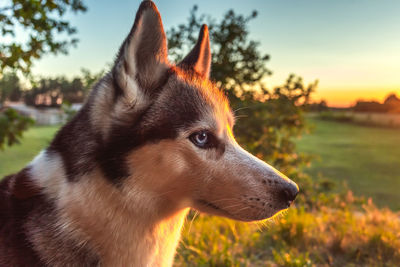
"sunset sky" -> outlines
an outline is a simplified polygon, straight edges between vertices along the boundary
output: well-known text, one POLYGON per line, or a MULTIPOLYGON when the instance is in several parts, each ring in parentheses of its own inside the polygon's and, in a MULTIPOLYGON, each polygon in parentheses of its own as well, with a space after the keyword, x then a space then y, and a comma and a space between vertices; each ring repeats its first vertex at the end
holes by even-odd
MULTIPOLYGON (((269 87, 281 84, 291 72, 303 77, 306 83, 319 79, 319 85, 315 99, 325 98, 331 106, 349 106, 359 99, 374 99, 381 100, 390 92, 400 93, 400 0, 337 0, 333 1, 315 0, 264 0, 260 1, 250 0, 217 1, 205 0, 197 1, 181 0, 155 1, 161 13, 165 29, 186 21, 192 6, 198 4, 200 13, 207 13, 218 19, 230 8, 242 14, 249 14, 253 10, 258 10, 259 16, 250 23, 251 38, 261 42, 261 50, 271 56, 268 66, 274 73, 266 82, 269 87)), ((78 75, 82 67, 95 71, 105 68, 106 64, 112 62, 117 49, 132 25, 135 13, 140 1, 126 0, 115 1, 97 0, 89 0, 87 13, 69 16, 70 21, 78 28, 80 42, 76 48, 72 48, 67 56, 47 56, 34 64, 33 73, 46 76, 65 75, 69 76, 78 75)))

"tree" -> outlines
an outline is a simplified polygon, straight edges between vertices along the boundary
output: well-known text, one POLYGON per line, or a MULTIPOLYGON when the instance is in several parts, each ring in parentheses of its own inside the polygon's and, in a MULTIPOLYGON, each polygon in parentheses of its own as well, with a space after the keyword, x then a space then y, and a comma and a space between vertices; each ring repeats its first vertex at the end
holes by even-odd
POLYGON ((66 83, 66 79, 63 77, 57 77, 55 78, 42 78, 38 81, 34 81, 31 89, 27 91, 24 97, 25 104, 33 106, 42 106, 55 107, 61 105, 62 92, 61 85, 66 83))
POLYGON ((0 80, 0 150, 4 149, 4 145, 6 144, 10 146, 14 144, 19 142, 19 140, 22 136, 23 132, 33 123, 33 120, 19 114, 14 110, 10 108, 3 108, 3 105, 6 100, 10 100, 15 101, 20 99, 22 94, 20 83, 19 79, 15 72, 11 72, 3 75, 0 80))
POLYGON ((265 66, 270 57, 260 51, 260 44, 249 37, 248 23, 258 15, 255 10, 248 16, 239 15, 230 10, 218 21, 205 15, 198 15, 196 5, 191 11, 187 24, 181 24, 167 31, 169 50, 173 61, 179 61, 189 50, 195 44, 200 27, 204 23, 208 23, 211 40, 211 47, 213 54, 211 72, 211 78, 219 87, 223 88, 228 96, 238 122, 235 127, 234 131, 238 141, 254 154, 272 164, 292 177, 309 181, 299 170, 299 166, 308 162, 309 158, 298 154, 293 139, 303 133, 307 129, 303 113, 303 106, 309 103, 310 96, 317 86, 317 81, 307 86, 304 85, 302 79, 291 74, 283 85, 272 89, 267 89, 265 83, 266 78, 271 75, 271 71, 265 66))
POLYGON ((33 120, 27 117, 19 115, 14 109, 6 109, 5 111, 0 113, 0 150, 4 149, 4 145, 6 144, 10 146, 16 143, 19 143, 20 138, 21 138, 24 131, 27 130, 30 125, 33 124, 33 120))
POLYGON ((1 79, 0 80, 0 107, 3 105, 6 100, 14 101, 18 101, 22 96, 22 91, 19 79, 16 73, 14 72, 8 72, 10 73, 5 73, 1 79))
POLYGON ((89 69, 83 68, 81 70, 81 77, 84 87, 84 92, 83 92, 85 96, 87 95, 92 87, 100 78, 104 76, 105 72, 105 70, 100 70, 100 71, 96 73, 92 73, 89 69))
MULTIPOLYGON (((29 73, 34 59, 38 59, 47 54, 67 53, 69 47, 76 44, 78 40, 72 37, 76 32, 76 28, 71 26, 67 20, 63 19, 68 12, 86 12, 86 7, 81 0, 14 0, 6 1, 0 8, 0 30, 2 38, 0 41, 0 79, 4 82, 4 70, 10 70, 13 72, 21 71, 26 74, 29 73), (19 32, 25 34, 26 41, 22 42, 18 42, 17 33, 18 28, 22 30, 19 32)), ((3 148, 5 141, 9 145, 16 143, 21 136, 23 131, 31 124, 31 120, 20 115, 12 109, 7 109, 0 112, 0 148, 3 148)))
POLYGON ((24 94, 24 100, 27 105, 35 106, 58 107, 63 104, 78 103, 82 103, 93 85, 99 78, 103 76, 104 70, 97 73, 93 73, 86 69, 81 69, 82 74, 80 76, 69 79, 63 76, 59 76, 54 78, 41 78, 37 80, 32 80, 32 88, 24 94))
POLYGON ((86 7, 81 0, 14 0, 9 2, 0 8, 0 30, 3 37, 9 36, 11 41, 7 42, 5 38, 0 43, 0 73, 9 68, 13 70, 20 70, 26 73, 30 71, 33 59, 39 59, 45 54, 67 53, 69 46, 77 44, 77 38, 68 38, 76 33, 76 28, 71 26, 69 22, 63 18, 69 12, 82 12, 86 11, 86 7), (27 41, 23 43, 18 42, 16 37, 18 28, 22 29, 27 36, 27 41), (61 36, 63 38, 55 38, 61 36))

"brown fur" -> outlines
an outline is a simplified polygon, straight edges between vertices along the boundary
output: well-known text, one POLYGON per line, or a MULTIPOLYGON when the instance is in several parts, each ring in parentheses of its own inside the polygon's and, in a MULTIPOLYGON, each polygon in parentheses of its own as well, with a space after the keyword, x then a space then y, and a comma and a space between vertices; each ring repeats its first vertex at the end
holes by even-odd
POLYGON ((233 133, 234 120, 226 96, 208 79, 211 60, 209 39, 207 27, 203 25, 197 44, 185 59, 175 67, 168 62, 166 38, 158 10, 151 1, 143 1, 138 11, 132 30, 121 46, 113 68, 93 89, 84 106, 75 117, 62 128, 48 147, 31 162, 29 166, 16 175, 5 178, 0 185, 0 265, 19 266, 171 266, 185 216, 191 207, 200 211, 244 221, 265 219, 288 207, 298 192, 297 185, 272 167, 243 150, 235 141, 233 133), (207 136, 205 145, 198 142, 198 136, 207 136))

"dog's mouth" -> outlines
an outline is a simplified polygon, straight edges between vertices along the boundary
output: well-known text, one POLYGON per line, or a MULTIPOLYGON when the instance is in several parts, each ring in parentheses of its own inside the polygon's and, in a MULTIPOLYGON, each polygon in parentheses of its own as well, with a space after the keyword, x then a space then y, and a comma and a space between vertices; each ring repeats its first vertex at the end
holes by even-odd
POLYGON ((287 209, 288 208, 282 208, 275 211, 270 212, 266 213, 263 213, 259 211, 254 214, 246 214, 248 215, 242 214, 233 214, 221 207, 211 202, 201 199, 195 201, 195 206, 194 208, 202 212, 203 212, 215 215, 220 216, 226 217, 231 219, 238 220, 246 222, 262 220, 267 219, 274 216, 274 215, 278 214, 287 209))
POLYGON ((214 215, 221 216, 236 220, 248 222, 251 221, 258 220, 261 218, 256 218, 245 216, 239 214, 235 214, 231 213, 225 209, 211 202, 204 200, 197 200, 195 209, 199 210, 199 211, 214 215))
POLYGON ((235 219, 236 216, 235 216, 222 208, 210 202, 200 199, 202 200, 196 200, 196 204, 197 204, 199 210, 204 212, 221 216, 223 216, 235 219))

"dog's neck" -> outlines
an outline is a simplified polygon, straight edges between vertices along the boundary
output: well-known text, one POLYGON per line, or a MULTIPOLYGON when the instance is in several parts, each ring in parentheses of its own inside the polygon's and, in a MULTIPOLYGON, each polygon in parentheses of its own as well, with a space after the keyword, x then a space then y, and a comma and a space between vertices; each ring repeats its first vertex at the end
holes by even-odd
POLYGON ((149 196, 143 192, 129 192, 130 197, 124 197, 126 193, 116 186, 109 183, 102 175, 100 171, 95 170, 74 182, 68 182, 64 176, 61 158, 54 154, 50 156, 42 152, 31 165, 31 174, 33 178, 44 191, 47 196, 55 200, 59 213, 58 232, 62 231, 76 241, 78 245, 88 247, 98 255, 101 265, 108 266, 171 266, 179 239, 182 226, 187 213, 188 209, 173 209, 166 210, 164 204, 154 196, 149 196))

